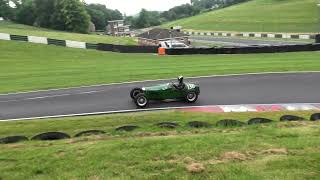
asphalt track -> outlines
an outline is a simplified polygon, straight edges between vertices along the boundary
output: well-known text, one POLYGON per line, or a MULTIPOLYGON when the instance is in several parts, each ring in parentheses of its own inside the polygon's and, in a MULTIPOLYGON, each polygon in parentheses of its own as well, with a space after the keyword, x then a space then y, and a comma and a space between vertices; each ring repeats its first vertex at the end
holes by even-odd
MULTIPOLYGON (((264 104, 287 103, 320 103, 320 72, 310 72, 308 73, 279 73, 257 74, 206 77, 186 79, 187 82, 193 82, 200 85, 201 91, 199 100, 194 104, 188 104, 181 102, 152 102, 147 108, 177 107, 184 106, 221 105, 250 104, 264 104)), ((61 115, 90 113, 111 111, 128 110, 133 110, 137 108, 128 95, 130 90, 135 87, 147 86, 160 83, 174 81, 172 80, 161 80, 159 81, 154 81, 107 85, 64 89, 23 93, 0 95, 0 119, 2 120, 61 115)))
POLYGON ((192 36, 188 38, 192 41, 199 42, 212 42, 222 44, 229 46, 244 46, 263 45, 289 45, 302 44, 306 44, 309 42, 295 41, 287 41, 279 39, 277 40, 267 40, 251 39, 247 39, 232 37, 216 37, 198 36, 192 36))

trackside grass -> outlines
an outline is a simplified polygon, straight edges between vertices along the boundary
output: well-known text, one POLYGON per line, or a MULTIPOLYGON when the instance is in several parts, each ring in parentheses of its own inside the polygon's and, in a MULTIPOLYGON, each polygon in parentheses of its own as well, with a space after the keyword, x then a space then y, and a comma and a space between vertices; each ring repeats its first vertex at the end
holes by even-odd
POLYGON ((35 141, 22 142, 14 144, 0 145, 0 179, 7 179, 141 179, 291 179, 318 179, 320 170, 320 143, 319 138, 320 126, 319 122, 304 121, 300 122, 278 122, 279 117, 285 114, 298 115, 308 119, 313 112, 239 113, 229 113, 215 114, 174 111, 156 112, 68 118, 56 120, 36 120, 20 122, 0 122, 0 137, 12 135, 26 135, 30 137, 38 133, 49 131, 59 131, 68 133, 72 135, 82 130, 95 129, 105 130, 107 133, 103 135, 68 139, 66 140, 45 142, 35 141), (204 121, 214 125, 220 119, 237 119, 245 122, 252 117, 263 117, 272 119, 276 122, 268 124, 229 128, 212 126, 208 128, 190 128, 185 124, 190 121, 204 121), (141 127, 132 132, 116 132, 113 128, 128 124, 137 125, 141 127), (158 128, 154 124, 165 121, 178 122, 180 126, 175 129, 158 128))
POLYGON ((105 83, 164 78, 172 78, 180 75, 191 76, 256 72, 285 71, 315 71, 320 70, 319 52, 284 53, 274 54, 227 55, 203 55, 181 56, 159 56, 152 54, 125 54, 68 48, 19 42, 5 41, 0 41, 0 93, 67 87, 105 83))
POLYGON ((73 33, 69 32, 59 31, 31 26, 4 21, 0 23, 0 33, 5 33, 18 35, 33 36, 38 36, 64 40, 71 40, 84 42, 95 43, 102 43, 117 44, 132 45, 136 45, 137 41, 133 38, 125 37, 116 37, 101 35, 85 34, 73 33))
POLYGON ((229 31, 252 32, 293 32, 306 33, 317 32, 318 27, 316 0, 253 0, 248 2, 222 9, 175 21, 168 23, 163 26, 168 27, 179 25, 186 29, 216 31, 229 31))

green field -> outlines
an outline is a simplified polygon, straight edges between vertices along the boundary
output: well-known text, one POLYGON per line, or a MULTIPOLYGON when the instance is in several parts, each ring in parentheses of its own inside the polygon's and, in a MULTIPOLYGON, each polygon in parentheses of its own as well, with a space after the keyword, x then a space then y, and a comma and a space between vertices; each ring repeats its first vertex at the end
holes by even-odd
POLYGON ((0 93, 33 90, 98 84, 103 83, 122 82, 127 81, 177 77, 179 75, 189 76, 242 73, 255 72, 286 71, 320 71, 319 52, 282 53, 276 54, 225 55, 204 55, 182 56, 159 56, 152 54, 125 54, 68 48, 11 41, 0 41, 0 93))
POLYGON ((296 33, 300 32, 305 33, 319 32, 319 24, 317 12, 316 0, 252 0, 252 1, 222 9, 205 13, 192 17, 174 21, 164 25, 165 27, 177 26, 177 25, 181 26, 185 29, 212 31, 227 31, 250 32, 291 32, 296 33))
POLYGON ((51 38, 65 40, 71 40, 84 42, 97 43, 108 43, 115 44, 136 45, 137 41, 133 38, 125 37, 116 37, 100 35, 86 34, 81 34, 68 32, 58 31, 42 28, 13 23, 11 22, 0 22, 0 33, 6 33, 10 34, 21 35, 38 36, 51 38))
POLYGON ((187 122, 194 121, 204 121, 213 125, 219 120, 229 118, 236 119, 246 122, 249 118, 258 117, 263 117, 278 121, 280 116, 287 113, 309 118, 312 112, 240 113, 213 114, 199 113, 190 113, 178 111, 163 111, 165 112, 140 113, 121 115, 114 115, 71 118, 54 120, 38 120, 19 122, 0 122, 0 137, 11 135, 26 135, 30 137, 46 131, 60 131, 73 135, 83 130, 96 129, 107 131, 105 135, 85 137, 59 141, 41 142, 34 141, 12 144, 0 145, 0 179, 280 179, 318 179, 320 172, 320 143, 319 139, 320 127, 320 122, 296 122, 286 123, 275 122, 270 124, 228 128, 216 127, 194 129, 187 126, 187 122), (116 132, 114 128, 127 124, 137 125, 141 127, 132 132, 116 132), (179 127, 175 129, 169 129, 156 127, 155 123, 169 121, 179 123, 179 127))

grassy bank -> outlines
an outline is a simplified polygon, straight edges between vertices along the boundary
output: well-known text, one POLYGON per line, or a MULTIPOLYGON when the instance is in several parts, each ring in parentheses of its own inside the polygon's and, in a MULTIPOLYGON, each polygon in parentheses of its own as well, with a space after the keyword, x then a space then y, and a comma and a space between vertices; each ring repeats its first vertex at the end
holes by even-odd
POLYGON ((127 81, 176 77, 180 75, 189 76, 258 72, 283 71, 295 71, 320 70, 319 52, 284 53, 274 54, 227 55, 203 55, 181 56, 159 56, 151 54, 124 54, 77 49, 18 42, 6 41, 0 41, 0 93, 10 92, 75 86, 127 81))
POLYGON ((30 26, 8 22, 2 21, 4 22, 0 22, 0 33, 5 33, 19 35, 34 36, 38 36, 51 38, 65 40, 71 40, 84 42, 97 43, 105 43, 118 44, 133 45, 137 44, 137 42, 134 38, 124 37, 115 37, 102 35, 84 34, 74 33, 61 31, 57 31, 43 28, 41 28, 30 26))
POLYGON ((214 31, 229 31, 252 32, 317 32, 317 4, 315 0, 253 0, 248 2, 211 12, 205 13, 192 17, 174 21, 164 25, 167 27, 175 26, 179 25, 186 29, 214 31))
POLYGON ((245 121, 254 117, 265 117, 277 121, 282 114, 295 114, 307 118, 314 112, 241 113, 221 114, 209 114, 174 111, 159 112, 71 118, 56 120, 13 122, 1 122, 0 137, 17 134, 30 136, 47 131, 62 131, 73 135, 81 130, 98 129, 107 131, 105 135, 78 138, 60 141, 42 142, 33 141, 14 144, 0 145, 0 179, 54 179, 53 177, 61 179, 180 179, 268 179, 276 177, 276 179, 315 179, 319 178, 320 143, 319 138, 320 126, 319 122, 298 122, 284 123, 276 122, 269 124, 229 128, 217 127, 194 129, 187 126, 186 122, 198 120, 214 124, 219 120, 229 118, 245 121), (177 122, 180 126, 176 129, 168 129, 158 128, 153 124, 165 121, 177 122), (115 132, 113 128, 128 124, 133 124, 141 127, 131 132, 115 132))

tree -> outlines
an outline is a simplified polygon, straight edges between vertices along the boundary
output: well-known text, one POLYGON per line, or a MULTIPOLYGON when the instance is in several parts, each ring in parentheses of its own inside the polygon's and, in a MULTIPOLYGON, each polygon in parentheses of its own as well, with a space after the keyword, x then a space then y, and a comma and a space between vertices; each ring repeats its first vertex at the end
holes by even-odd
POLYGON ((0 17, 3 17, 5 19, 11 19, 15 18, 13 16, 13 10, 9 5, 9 0, 0 0, 0 17))
POLYGON ((86 8, 88 13, 89 14, 91 18, 91 22, 95 25, 96 29, 101 30, 105 29, 106 25, 106 22, 104 13, 98 10, 94 9, 86 8))
POLYGON ((36 14, 35 5, 33 0, 22 0, 20 5, 15 9, 17 9, 16 16, 16 21, 23 24, 32 25, 35 23, 36 18, 36 14))
POLYGON ((54 13, 55 9, 55 0, 34 0, 35 7, 36 21, 35 21, 37 25, 41 27, 52 28, 52 14, 54 13))
POLYGON ((122 14, 117 10, 113 10, 106 8, 106 6, 102 4, 88 4, 87 6, 86 4, 86 9, 91 18, 91 21, 95 24, 96 28, 97 29, 101 30, 105 29, 105 28, 108 23, 108 21, 114 20, 118 20, 123 18, 122 14))
POLYGON ((88 33, 88 32, 90 17, 85 9, 84 5, 81 1, 77 0, 55 0, 55 10, 53 15, 52 16, 52 24, 55 29, 62 30, 77 32, 82 33, 88 33))

